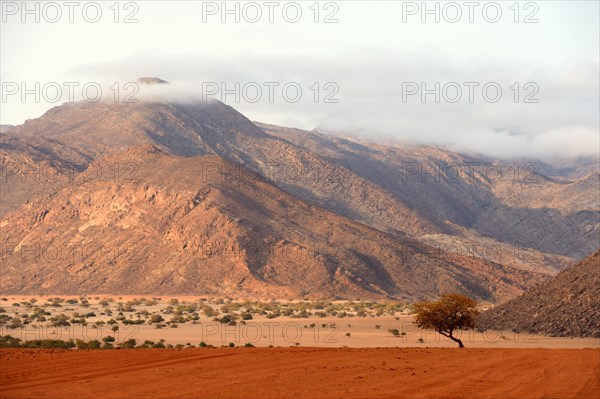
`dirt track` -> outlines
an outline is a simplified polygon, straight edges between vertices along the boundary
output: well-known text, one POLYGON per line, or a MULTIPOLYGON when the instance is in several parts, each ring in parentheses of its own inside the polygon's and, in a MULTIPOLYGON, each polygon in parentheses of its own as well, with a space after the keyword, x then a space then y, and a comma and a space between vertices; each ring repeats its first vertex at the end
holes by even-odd
POLYGON ((392 397, 415 398, 598 398, 600 394, 600 351, 596 349, 583 350, 539 349, 466 349, 412 348, 392 349, 228 348, 222 349, 77 351, 10 349, 0 350, 0 397, 5 398, 176 398, 382 398, 392 397))

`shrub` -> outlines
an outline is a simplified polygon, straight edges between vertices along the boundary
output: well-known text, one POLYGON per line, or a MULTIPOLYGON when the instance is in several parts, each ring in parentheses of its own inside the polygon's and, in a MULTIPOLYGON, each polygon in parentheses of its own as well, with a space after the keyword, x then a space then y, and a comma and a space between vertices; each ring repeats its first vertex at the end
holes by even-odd
POLYGON ((138 325, 143 324, 146 322, 142 319, 133 320, 129 319, 126 319, 121 322, 125 325, 138 325))
POLYGON ((252 314, 248 312, 242 314, 242 319, 245 320, 252 320, 253 318, 252 314))
POLYGON ((232 316, 228 314, 224 314, 221 318, 214 318, 214 321, 224 324, 228 324, 233 321, 234 321, 232 316))
POLYGON ((186 319, 182 316, 175 316, 169 321, 172 323, 185 323, 186 321, 186 319))
POLYGON ((400 334, 399 330, 395 328, 391 328, 393 329, 388 329, 388 333, 389 332, 395 336, 399 336, 400 334))
POLYGON ((17 317, 13 318, 12 318, 8 324, 5 326, 9 329, 17 329, 23 327, 23 323, 21 319, 17 317))
POLYGON ((6 335, 1 337, 0 338, 0 347, 20 347, 20 342, 21 340, 15 337, 9 336, 11 335, 6 335))
POLYGON ((202 310, 208 318, 209 317, 214 317, 218 315, 220 313, 214 309, 210 306, 208 305, 204 305, 203 307, 202 305, 202 310))
POLYGON ((99 349, 101 344, 99 340, 94 340, 87 342, 77 339, 76 341, 76 345, 78 349, 99 349))
POLYGON ((70 326, 67 315, 61 314, 50 318, 51 326, 55 327, 70 326))
POLYGON ((91 340, 93 341, 88 342, 88 349, 99 349, 101 345, 100 341, 96 340, 91 340))
POLYGON ((137 340, 132 338, 133 339, 130 339, 121 343, 120 346, 121 348, 128 349, 135 348, 135 347, 137 344, 137 340))
POLYGON ((152 345, 153 348, 158 348, 162 349, 165 348, 164 342, 166 341, 163 339, 162 339, 157 343, 152 345))
POLYGON ((22 343, 21 347, 28 348, 32 348, 51 349, 53 348, 68 349, 72 348, 76 346, 74 342, 70 341, 54 340, 49 339, 47 340, 37 340, 27 341, 22 343))

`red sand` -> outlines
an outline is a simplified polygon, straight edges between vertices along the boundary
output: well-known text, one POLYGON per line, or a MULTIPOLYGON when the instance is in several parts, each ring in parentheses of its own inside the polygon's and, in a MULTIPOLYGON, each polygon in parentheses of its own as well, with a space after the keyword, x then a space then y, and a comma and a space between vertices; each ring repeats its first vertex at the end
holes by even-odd
POLYGON ((12 349, 0 349, 0 397, 5 398, 218 398, 399 398, 600 398, 600 350, 526 349, 476 349, 406 348, 398 349, 246 348, 206 349, 160 350, 153 349, 84 351, 12 349))

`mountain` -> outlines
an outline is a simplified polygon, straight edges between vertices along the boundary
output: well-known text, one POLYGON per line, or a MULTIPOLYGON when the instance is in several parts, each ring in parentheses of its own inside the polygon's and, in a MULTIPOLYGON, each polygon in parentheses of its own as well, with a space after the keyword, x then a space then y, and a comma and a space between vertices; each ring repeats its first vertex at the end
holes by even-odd
POLYGON ((159 78, 155 77, 140 77, 137 81, 137 83, 149 85, 162 84, 168 84, 168 82, 159 78))
POLYGON ((464 292, 485 300, 493 300, 511 297, 544 274, 439 252, 405 239, 399 239, 333 213, 288 194, 248 169, 241 169, 217 156, 177 157, 149 144, 104 158, 91 165, 90 169, 99 170, 114 165, 136 165, 133 169, 117 179, 111 174, 92 179, 82 175, 58 194, 32 201, 2 221, 7 249, 0 288, 2 292, 104 293, 211 294, 253 296, 357 298, 362 297, 391 297, 411 299, 447 290, 464 292), (222 177, 216 170, 229 170, 232 174, 222 177), (406 256, 407 248, 415 248, 413 256, 406 256))
MULTIPOLYGON (((66 103, 0 136, 1 177, 0 226, 4 244, 0 289, 9 292, 51 291, 64 293, 78 291, 156 293, 237 292, 241 294, 421 298, 454 289, 491 302, 509 299, 555 274, 596 248, 599 210, 597 174, 590 173, 589 162, 567 161, 568 171, 542 163, 532 181, 513 178, 506 160, 493 161, 457 153, 442 148, 401 144, 388 145, 254 123, 223 102, 177 101, 151 100, 134 103, 66 103), (270 248, 272 242, 283 242, 280 248, 297 248, 318 258, 303 263, 274 256, 259 259, 230 257, 206 270, 200 248, 222 233, 225 247, 251 253, 253 247, 270 248), (82 249, 92 242, 120 251, 116 269, 105 266, 116 262, 113 255, 96 251, 70 263, 45 257, 31 265, 15 255, 32 246, 82 249), (196 202, 202 187, 223 204, 207 214, 196 202), (166 200, 145 204, 145 187, 166 200), (190 213, 194 223, 178 225, 172 216, 190 213), (486 168, 471 165, 492 165, 507 172, 495 177, 486 168), (129 252, 143 255, 143 262, 133 267, 129 252), (134 278, 138 269, 152 280, 134 278), (265 204, 264 190, 276 201, 265 204), (187 240, 202 230, 202 235, 190 244, 187 240), (166 234, 183 229, 182 235, 166 234), (173 171, 166 177, 161 168, 173 171)), ((144 78, 142 89, 151 85, 170 86, 158 78, 144 78)))
MULTIPOLYGON (((441 231, 447 228, 423 215, 418 215, 385 190, 339 166, 326 162, 286 141, 267 134, 232 108, 219 102, 183 104, 170 104, 154 102, 141 102, 135 104, 75 103, 53 108, 42 117, 28 122, 16 128, 0 142, 5 163, 25 164, 24 169, 29 170, 29 164, 19 160, 34 154, 36 163, 56 163, 65 169, 64 164, 71 164, 70 169, 83 170, 94 160, 109 153, 142 144, 156 144, 177 155, 188 156, 214 154, 258 172, 288 192, 381 230, 396 231, 399 235, 441 231)), ((10 196, 4 199, 6 212, 16 208, 26 200, 26 196, 10 196)), ((29 185, 20 174, 8 173, 12 184, 19 190, 29 190, 29 185)), ((60 187, 65 178, 53 181, 60 187)), ((52 179, 41 179, 43 184, 52 179)), ((56 176, 52 169, 48 174, 56 176)))
POLYGON ((512 161, 478 158, 435 147, 394 143, 383 145, 355 138, 341 137, 263 124, 259 124, 266 132, 287 140, 307 151, 311 152, 332 163, 339 165, 387 190, 408 207, 448 226, 460 226, 483 236, 521 248, 530 248, 546 253, 552 253, 579 259, 589 255, 595 251, 600 237, 600 166, 597 160, 580 160, 582 171, 572 174, 575 162, 570 162, 565 170, 552 167, 544 162, 536 159, 512 161))
POLYGON ((3 124, 4 125, 0 125, 0 134, 6 133, 11 130, 11 129, 15 127, 13 125, 9 125, 3 124))
POLYGON ((555 336, 600 337, 600 270, 600 250, 593 255, 587 258, 548 281, 520 296, 511 300, 504 304, 493 308, 481 314, 478 323, 480 327, 486 329, 524 331, 555 336))

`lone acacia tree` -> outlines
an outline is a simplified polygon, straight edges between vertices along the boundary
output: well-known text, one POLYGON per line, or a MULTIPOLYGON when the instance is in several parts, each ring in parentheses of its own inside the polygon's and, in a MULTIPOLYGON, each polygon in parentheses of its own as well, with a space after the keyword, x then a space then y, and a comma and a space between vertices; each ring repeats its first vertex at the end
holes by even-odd
POLYGON ((469 297, 459 294, 443 294, 438 301, 429 301, 419 302, 414 304, 414 310, 416 314, 414 323, 420 328, 434 330, 440 334, 458 343, 460 349, 465 347, 460 339, 453 336, 453 332, 458 329, 469 329, 475 327, 475 319, 479 312, 477 309, 477 302, 469 297))

